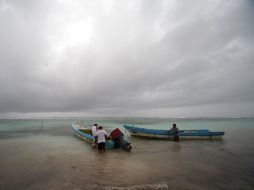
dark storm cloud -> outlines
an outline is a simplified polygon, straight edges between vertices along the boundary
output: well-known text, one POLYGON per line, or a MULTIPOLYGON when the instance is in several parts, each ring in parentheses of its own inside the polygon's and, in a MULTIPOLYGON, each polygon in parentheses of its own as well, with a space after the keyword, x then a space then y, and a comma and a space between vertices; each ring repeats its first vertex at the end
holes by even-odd
POLYGON ((181 116, 253 116, 254 112, 253 105, 254 100, 253 53, 254 48, 253 1, 247 1, 183 1, 85 1, 2 1, 0 3, 0 89, 0 111, 4 116, 11 112, 53 112, 83 113, 89 115, 114 115, 181 116))

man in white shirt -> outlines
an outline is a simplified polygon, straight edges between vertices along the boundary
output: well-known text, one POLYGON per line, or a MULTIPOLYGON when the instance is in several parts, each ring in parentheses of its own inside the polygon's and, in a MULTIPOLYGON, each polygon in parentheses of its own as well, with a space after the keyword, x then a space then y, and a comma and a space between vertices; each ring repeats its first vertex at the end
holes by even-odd
POLYGON ((105 146, 106 142, 107 134, 105 130, 104 131, 102 126, 99 126, 99 128, 96 132, 96 137, 98 145, 98 150, 101 152, 105 152, 105 146))
POLYGON ((96 136, 97 126, 98 128, 97 124, 94 124, 92 127, 92 136, 96 137, 94 136, 96 136))
POLYGON ((95 123, 92 127, 92 136, 94 137, 94 141, 92 145, 92 148, 95 148, 97 144, 96 141, 96 132, 98 128, 98 125, 96 124, 95 123))

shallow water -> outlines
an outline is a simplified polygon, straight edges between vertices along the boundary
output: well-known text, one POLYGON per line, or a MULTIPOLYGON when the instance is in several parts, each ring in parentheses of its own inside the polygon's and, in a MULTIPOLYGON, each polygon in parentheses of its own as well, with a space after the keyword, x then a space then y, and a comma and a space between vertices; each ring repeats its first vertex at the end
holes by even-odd
POLYGON ((189 119, 125 118, 110 119, 96 118, 77 118, 73 119, 60 119, 36 120, 0 120, 0 180, 0 189, 6 190, 11 189, 254 189, 254 166, 253 162, 254 154, 253 140, 254 134, 254 119, 189 119), (142 127, 165 129, 169 127, 168 122, 176 122, 180 129, 198 129, 223 130, 227 133, 222 140, 187 140, 178 142, 142 139, 126 136, 133 146, 132 152, 125 152, 121 150, 109 150, 105 153, 99 153, 88 144, 75 137, 70 128, 71 121, 83 120, 89 124, 98 123, 108 130, 118 127, 123 131, 122 124, 127 123, 137 124, 142 127))

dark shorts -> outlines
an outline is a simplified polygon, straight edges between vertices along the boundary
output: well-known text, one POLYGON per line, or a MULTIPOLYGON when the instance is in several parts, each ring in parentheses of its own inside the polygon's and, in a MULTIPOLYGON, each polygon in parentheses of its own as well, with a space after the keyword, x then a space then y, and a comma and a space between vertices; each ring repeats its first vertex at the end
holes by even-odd
POLYGON ((99 143, 98 144, 98 150, 105 150, 105 142, 101 142, 99 143))

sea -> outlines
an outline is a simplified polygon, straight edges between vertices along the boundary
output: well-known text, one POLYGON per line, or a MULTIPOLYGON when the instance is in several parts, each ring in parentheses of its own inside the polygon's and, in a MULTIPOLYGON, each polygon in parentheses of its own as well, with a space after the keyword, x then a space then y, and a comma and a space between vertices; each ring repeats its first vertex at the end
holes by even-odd
POLYGON ((198 190, 209 189, 213 190, 222 189, 229 189, 254 190, 254 118, 138 118, 127 118, 51 118, 29 119, 0 119, 0 190, 67 190, 71 189, 78 190, 86 189, 91 190, 97 189, 114 190, 157 189, 198 190), (100 153, 89 144, 76 137, 71 128, 71 122, 82 122, 87 125, 100 124, 109 132, 116 128, 120 129, 132 146, 132 151, 126 152, 120 149, 108 150, 104 153, 100 153), (170 129, 175 122, 179 129, 208 129, 212 131, 225 131, 224 138, 217 140, 181 140, 177 142, 166 140, 156 140, 132 137, 123 129, 123 124, 133 124, 144 128, 165 129, 170 129))

